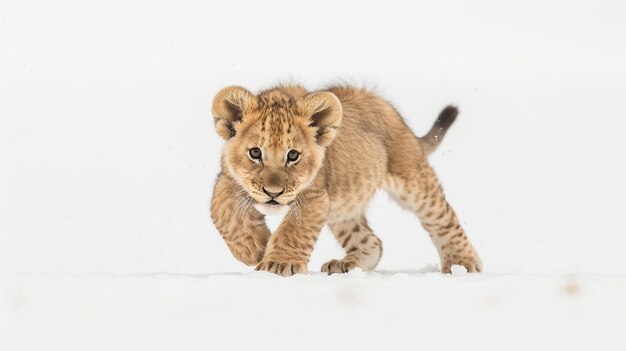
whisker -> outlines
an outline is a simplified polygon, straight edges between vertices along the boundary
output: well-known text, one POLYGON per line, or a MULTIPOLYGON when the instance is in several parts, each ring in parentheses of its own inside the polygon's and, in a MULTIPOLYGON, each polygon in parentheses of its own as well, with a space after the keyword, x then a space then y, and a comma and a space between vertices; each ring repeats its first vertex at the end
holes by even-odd
POLYGON ((250 208, 251 208, 254 201, 253 200, 251 197, 247 196, 246 199, 246 203, 243 210, 242 209, 241 218, 239 219, 243 219, 246 214, 248 213, 250 208))
POLYGON ((310 210, 310 204, 307 198, 304 196, 300 194, 298 194, 297 197, 300 201, 303 205, 304 204, 306 210, 310 210))
POLYGON ((233 211, 233 215, 236 219, 240 218, 240 215, 243 211, 245 214, 245 211, 244 210, 247 204, 249 197, 250 196, 245 196, 241 198, 235 207, 235 210, 233 211))
POLYGON ((298 197, 296 195, 296 197, 292 203, 290 205, 291 208, 293 213, 296 220, 296 223, 299 224, 301 223, 301 214, 298 197))

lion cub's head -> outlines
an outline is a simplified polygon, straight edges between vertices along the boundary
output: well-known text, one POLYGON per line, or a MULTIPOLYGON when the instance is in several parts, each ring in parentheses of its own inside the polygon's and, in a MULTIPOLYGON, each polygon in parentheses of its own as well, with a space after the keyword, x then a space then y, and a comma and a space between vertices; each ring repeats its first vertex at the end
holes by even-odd
POLYGON ((326 149, 331 143, 335 136, 342 117, 342 107, 337 97, 329 92, 308 93, 300 87, 283 87, 269 90, 256 95, 240 87, 227 87, 219 92, 213 100, 212 111, 217 133, 226 140, 222 160, 225 170, 238 182, 257 205, 267 210, 289 204, 296 199, 297 195, 311 184, 322 164, 326 149))

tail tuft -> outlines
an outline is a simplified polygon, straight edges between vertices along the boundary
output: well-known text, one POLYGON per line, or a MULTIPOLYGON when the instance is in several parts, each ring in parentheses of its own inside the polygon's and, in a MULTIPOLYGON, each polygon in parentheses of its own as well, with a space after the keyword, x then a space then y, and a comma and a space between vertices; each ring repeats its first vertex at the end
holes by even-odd
POLYGON ((442 110, 430 131, 424 137, 418 138, 426 155, 432 154, 440 144, 448 129, 455 121, 459 113, 457 107, 450 105, 442 110))
POLYGON ((434 126, 437 127, 443 128, 445 132, 455 121, 459 113, 458 108, 454 106, 450 105, 445 107, 440 114, 434 126))

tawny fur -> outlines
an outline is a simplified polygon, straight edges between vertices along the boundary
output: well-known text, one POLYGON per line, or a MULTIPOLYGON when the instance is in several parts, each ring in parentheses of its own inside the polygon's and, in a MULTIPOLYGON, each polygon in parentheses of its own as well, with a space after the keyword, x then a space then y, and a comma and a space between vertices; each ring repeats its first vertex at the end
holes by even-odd
POLYGON ((470 273, 482 270, 482 263, 446 199, 436 176, 427 159, 427 155, 434 151, 458 113, 454 106, 444 109, 430 132, 424 138, 417 138, 390 104, 369 90, 345 86, 332 87, 324 91, 310 92, 296 85, 275 87, 255 95, 240 87, 228 87, 219 92, 214 99, 212 108, 217 132, 226 140, 221 161, 222 170, 217 178, 211 204, 212 219, 234 256, 245 264, 284 276, 307 272, 307 265, 315 242, 323 225, 327 224, 346 252, 344 259, 329 261, 322 266, 322 271, 330 273, 346 272, 356 267, 367 271, 375 268, 382 255, 382 243, 369 226, 365 217, 366 205, 377 189, 384 188, 405 208, 415 213, 430 236, 440 256, 442 272, 450 272, 452 264, 464 265, 470 273), (262 214, 281 208, 288 210, 282 223, 272 236, 262 214), (290 162, 286 156, 291 149, 300 152, 298 161, 290 162), (249 153, 255 147, 262 151, 261 159, 254 159, 249 153))

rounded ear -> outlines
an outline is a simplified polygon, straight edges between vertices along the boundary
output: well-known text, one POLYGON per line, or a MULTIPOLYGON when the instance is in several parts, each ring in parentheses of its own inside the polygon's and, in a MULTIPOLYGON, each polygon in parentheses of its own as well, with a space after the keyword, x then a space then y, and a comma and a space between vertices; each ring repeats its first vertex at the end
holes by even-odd
POLYGON ((215 128, 218 134, 223 138, 227 140, 235 136, 235 124, 242 121, 244 113, 251 105, 255 101, 256 97, 246 89, 236 86, 231 86, 223 89, 217 93, 212 102, 212 113, 214 118, 215 128))
POLYGON ((307 96, 305 99, 305 103, 311 115, 309 126, 317 128, 316 136, 318 144, 325 147, 329 146, 332 142, 336 135, 337 131, 342 119, 342 106, 338 98, 333 93, 327 92, 320 92, 307 96))

